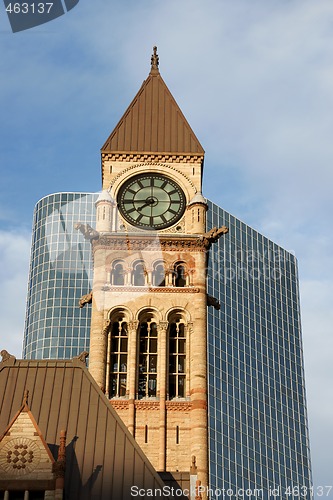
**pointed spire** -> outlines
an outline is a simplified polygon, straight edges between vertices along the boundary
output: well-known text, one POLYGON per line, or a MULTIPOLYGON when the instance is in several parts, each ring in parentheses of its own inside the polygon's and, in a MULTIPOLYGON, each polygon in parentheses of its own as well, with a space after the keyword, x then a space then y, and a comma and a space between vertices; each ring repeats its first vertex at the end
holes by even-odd
POLYGON ((159 70, 159 58, 156 45, 154 46, 151 58, 151 69, 148 77, 143 83, 133 100, 102 148, 102 152, 148 153, 152 154, 163 153, 182 154, 205 155, 202 147, 161 76, 159 70))
POLYGON ((155 75, 159 74, 159 57, 157 53, 157 46, 154 46, 153 49, 153 53, 151 57, 151 69, 150 73, 151 75, 155 75))

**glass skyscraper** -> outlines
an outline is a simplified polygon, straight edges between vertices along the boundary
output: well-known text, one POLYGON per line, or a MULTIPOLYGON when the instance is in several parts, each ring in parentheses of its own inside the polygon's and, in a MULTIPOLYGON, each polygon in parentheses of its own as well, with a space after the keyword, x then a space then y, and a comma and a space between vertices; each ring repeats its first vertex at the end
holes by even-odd
MULTIPOLYGON (((229 228, 228 236, 215 243, 210 250, 208 270, 208 294, 220 301, 220 310, 208 307, 208 415, 210 486, 213 498, 252 498, 288 500, 299 498, 311 499, 311 474, 304 381, 297 266, 295 257, 213 203, 209 202, 207 230, 225 225, 229 228)), ((92 276, 91 244, 73 227, 76 222, 87 223, 95 228, 95 208, 96 194, 78 193, 57 193, 44 198, 37 203, 35 210, 24 349, 24 358, 70 358, 89 348, 90 307, 79 308, 79 298, 91 290, 92 276)))
POLYGON ((230 228, 226 238, 222 238, 210 249, 208 276, 208 294, 220 300, 220 310, 208 308, 208 379, 210 487, 214 490, 225 489, 224 496, 235 499, 242 498, 281 499, 311 498, 311 472, 304 381, 297 266, 296 257, 209 201, 208 228, 224 225, 230 228))
POLYGON ((79 308, 80 297, 91 291, 92 275, 91 246, 73 226, 78 222, 95 226, 95 202, 98 195, 89 193, 54 193, 43 198, 35 205, 27 303, 23 355, 24 359, 61 358, 70 358, 89 348, 89 335, 91 312, 89 307, 79 308))

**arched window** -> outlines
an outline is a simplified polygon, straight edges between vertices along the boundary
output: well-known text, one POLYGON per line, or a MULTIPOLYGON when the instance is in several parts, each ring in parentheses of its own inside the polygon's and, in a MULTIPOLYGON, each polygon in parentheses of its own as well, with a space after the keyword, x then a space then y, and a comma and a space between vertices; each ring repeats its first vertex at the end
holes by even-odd
POLYGON ((110 371, 109 398, 118 397, 126 396, 127 370, 128 335, 127 321, 117 321, 112 323, 111 330, 111 348, 110 371))
POLYGON ((157 379, 157 326, 155 322, 149 321, 142 321, 139 326, 139 362, 138 385, 138 398, 152 397, 156 397, 157 379))
POLYGON ((146 282, 146 274, 145 270, 144 263, 140 261, 135 264, 133 270, 133 285, 136 286, 145 286, 146 282))
POLYGON ((177 321, 170 323, 169 328, 169 397, 170 399, 179 397, 182 398, 186 395, 185 387, 186 375, 186 347, 185 328, 184 323, 177 321))
POLYGON ((113 266, 111 273, 111 284, 115 286, 119 286, 124 285, 125 280, 124 277, 125 277, 124 270, 124 266, 122 262, 115 262, 113 266))
POLYGON ((162 287, 165 286, 165 273, 164 266, 162 262, 158 262, 160 263, 156 263, 154 267, 152 276, 153 278, 153 286, 158 286, 162 287))
POLYGON ((174 285, 177 287, 185 287, 186 285, 186 268, 184 263, 177 263, 174 268, 174 285))

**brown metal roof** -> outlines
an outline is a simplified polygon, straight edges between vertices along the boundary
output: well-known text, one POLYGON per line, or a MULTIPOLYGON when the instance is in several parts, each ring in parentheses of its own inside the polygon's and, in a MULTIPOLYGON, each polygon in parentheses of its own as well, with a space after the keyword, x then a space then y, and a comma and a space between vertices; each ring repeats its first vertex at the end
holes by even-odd
MULTIPOLYGON (((132 498, 130 488, 135 485, 146 490, 150 488, 163 488, 163 483, 143 452, 100 390, 83 363, 76 359, 69 361, 45 360, 16 360, 12 358, 0 363, 0 436, 20 408, 25 390, 29 390, 29 407, 51 451, 55 456, 59 443, 60 430, 67 430, 65 500, 102 500, 107 499, 128 500, 132 498)), ((147 495, 139 498, 152 498, 147 495)))
POLYGON ((152 64, 152 69, 148 77, 143 83, 139 91, 102 148, 102 152, 130 152, 163 153, 203 155, 204 151, 201 145, 161 76, 157 66, 152 64))

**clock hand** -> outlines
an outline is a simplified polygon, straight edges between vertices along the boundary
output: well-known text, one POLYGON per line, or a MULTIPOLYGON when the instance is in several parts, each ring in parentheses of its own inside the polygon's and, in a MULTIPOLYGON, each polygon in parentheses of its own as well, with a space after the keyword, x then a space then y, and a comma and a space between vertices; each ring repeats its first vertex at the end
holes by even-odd
POLYGON ((145 208, 147 206, 153 205, 155 202, 154 198, 150 197, 148 197, 145 202, 142 206, 137 208, 138 211, 142 211, 144 207, 145 208))

